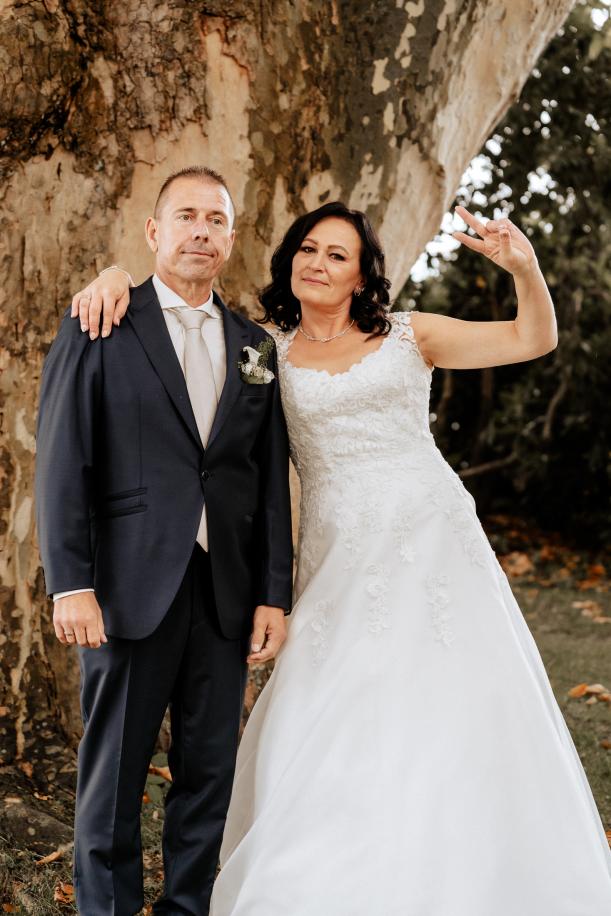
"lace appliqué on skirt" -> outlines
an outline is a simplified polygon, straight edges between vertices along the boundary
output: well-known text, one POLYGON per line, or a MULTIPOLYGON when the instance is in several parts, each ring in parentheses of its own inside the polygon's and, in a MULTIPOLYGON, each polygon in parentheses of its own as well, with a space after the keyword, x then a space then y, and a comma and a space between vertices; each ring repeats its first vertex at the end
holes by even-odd
POLYGON ((390 571, 386 565, 370 565, 367 570, 369 581, 366 587, 367 593, 372 600, 368 610, 368 630, 372 633, 378 635, 391 626, 390 612, 387 601, 387 594, 389 590, 390 571))
POLYGON ((436 639, 449 647, 455 638, 450 625, 452 616, 447 610, 450 600, 447 588, 449 583, 448 576, 431 574, 427 577, 425 585, 428 603, 430 608, 432 624, 436 639))

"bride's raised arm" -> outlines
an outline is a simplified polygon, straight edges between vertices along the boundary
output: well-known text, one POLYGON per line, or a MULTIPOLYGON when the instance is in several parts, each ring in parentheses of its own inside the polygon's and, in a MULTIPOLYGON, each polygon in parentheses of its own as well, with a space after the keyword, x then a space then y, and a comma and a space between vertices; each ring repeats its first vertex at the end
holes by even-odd
POLYGON ((462 232, 454 232, 453 236, 463 244, 487 257, 513 275, 517 298, 517 315, 513 321, 466 321, 440 315, 418 312, 413 314, 412 323, 419 348, 424 358, 440 368, 464 369, 489 367, 526 361, 548 353, 557 346, 557 329, 553 302, 530 241, 509 219, 491 220, 484 224, 460 205, 455 212, 479 234, 479 239, 462 232))
POLYGON ((96 279, 74 295, 71 305, 71 317, 80 319, 81 331, 88 332, 92 341, 101 333, 102 337, 109 337, 113 324, 118 327, 127 310, 130 299, 129 288, 134 285, 129 272, 113 264, 100 273, 96 279))

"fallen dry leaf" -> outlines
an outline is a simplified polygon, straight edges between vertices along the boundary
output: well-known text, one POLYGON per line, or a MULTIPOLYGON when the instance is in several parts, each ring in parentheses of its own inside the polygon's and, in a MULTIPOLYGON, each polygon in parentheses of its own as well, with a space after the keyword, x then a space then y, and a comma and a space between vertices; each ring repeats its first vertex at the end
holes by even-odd
POLYGON ((150 764, 148 772, 153 775, 159 776, 163 778, 169 782, 172 782, 172 779, 169 767, 165 766, 160 767, 150 764))
POLYGON ((586 600, 574 601, 571 606, 576 609, 581 609, 582 616, 591 618, 600 616, 602 612, 602 606, 597 602, 587 598, 586 600))
POLYGON ((151 799, 147 792, 144 792, 142 800, 143 804, 147 804, 151 803, 151 799))
POLYGON ((597 683, 589 685, 585 683, 581 683, 572 688, 568 692, 568 696, 572 698, 579 698, 586 695, 594 699, 600 696, 602 697, 609 695, 609 690, 604 685, 597 683))
POLYGON ((51 863, 55 861, 61 857, 63 853, 61 849, 56 849, 55 851, 40 859, 35 862, 36 866, 43 866, 51 863))
POLYGON ((18 768, 27 776, 31 778, 33 774, 33 766, 31 762, 26 761, 22 761, 18 764, 18 768))
POLYGON ((9 913, 16 912, 16 908, 13 904, 9 903, 5 903, 3 904, 2 905, 2 911, 5 912, 9 913))
POLYGON ((592 617, 593 623, 598 624, 602 624, 611 623, 611 617, 601 615, 601 616, 592 617))
POLYGON ((550 545, 545 545, 541 548, 539 556, 542 561, 547 561, 555 559, 558 554, 558 549, 553 547, 550 545))
POLYGON ((577 588, 583 591, 589 588, 597 588, 601 583, 605 575, 605 567, 598 563, 588 567, 586 578, 577 583, 577 588))
POLYGON ((54 892, 54 901, 61 905, 68 905, 74 903, 74 887, 70 884, 60 882, 56 886, 54 892))
POLYGON ((603 694, 607 692, 607 688, 605 688, 602 684, 596 683, 597 684, 587 685, 587 690, 585 691, 589 694, 603 694))
POLYGON ((588 566, 587 571, 589 576, 593 578, 600 578, 606 576, 606 569, 604 565, 599 563, 600 564, 592 564, 588 566))
POLYGON ((506 574, 511 577, 517 577, 522 576, 533 571, 534 567, 532 562, 526 553, 515 551, 499 558, 502 567, 506 574))
POLYGON ((2 717, 7 716, 9 712, 9 708, 6 706, 0 706, 0 717, 2 717))
POLYGON ((596 696, 590 696, 588 700, 586 700, 586 705, 591 705, 595 704, 599 701, 598 700, 596 696))
POLYGON ((598 700, 604 702, 611 703, 611 693, 606 692, 598 696, 598 700))
POLYGON ((611 749, 611 739, 604 739, 600 741, 600 746, 606 749, 611 749))

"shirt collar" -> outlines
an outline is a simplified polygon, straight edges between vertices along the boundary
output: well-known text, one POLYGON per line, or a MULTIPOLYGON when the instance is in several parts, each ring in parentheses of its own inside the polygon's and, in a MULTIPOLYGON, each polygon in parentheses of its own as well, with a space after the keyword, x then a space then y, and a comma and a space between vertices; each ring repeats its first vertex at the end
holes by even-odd
MULTIPOLYGON (((168 286, 155 274, 152 279, 153 284, 159 300, 162 310, 178 308, 190 307, 177 293, 168 286)), ((197 310, 202 310, 207 312, 210 317, 218 318, 221 317, 220 310, 213 300, 213 293, 211 292, 208 300, 197 307, 197 310)))

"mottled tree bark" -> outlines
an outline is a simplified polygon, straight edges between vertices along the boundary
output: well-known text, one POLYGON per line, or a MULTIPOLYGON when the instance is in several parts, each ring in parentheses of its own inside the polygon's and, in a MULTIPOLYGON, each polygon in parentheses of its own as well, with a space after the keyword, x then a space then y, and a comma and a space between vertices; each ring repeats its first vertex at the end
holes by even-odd
POLYGON ((367 210, 381 231, 396 292, 452 199, 462 171, 519 92, 536 59, 572 7, 572 0, 355 0, 301 1, 193 0, 5 0, 0 6, 0 166, 2 170, 0 268, 3 447, 0 461, 2 510, 1 615, 0 749, 3 761, 32 763, 39 774, 53 775, 56 737, 76 730, 74 653, 63 650, 54 641, 36 545, 32 493, 36 401, 42 361, 71 293, 97 269, 119 259, 142 280, 152 269, 143 241, 143 225, 161 180, 175 167, 204 162, 222 171, 232 187, 239 212, 239 242, 221 288, 233 306, 252 312, 272 249, 296 214, 335 197, 367 210))

